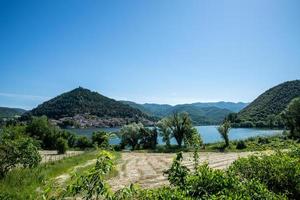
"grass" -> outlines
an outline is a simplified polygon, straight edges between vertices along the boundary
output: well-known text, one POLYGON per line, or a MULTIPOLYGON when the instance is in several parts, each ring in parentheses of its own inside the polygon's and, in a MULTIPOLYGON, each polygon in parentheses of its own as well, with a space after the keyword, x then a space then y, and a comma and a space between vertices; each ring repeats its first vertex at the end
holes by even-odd
MULTIPOLYGON (((228 152, 259 151, 272 150, 285 149, 289 149, 295 147, 300 147, 300 141, 298 140, 294 140, 289 138, 285 135, 276 135, 274 136, 261 136, 253 137, 243 140, 241 140, 245 143, 245 148, 241 149, 237 149, 237 143, 239 142, 238 140, 232 141, 230 142, 230 146, 224 150, 228 152)), ((207 144, 205 147, 205 151, 218 151, 222 150, 224 144, 223 142, 219 142, 217 143, 207 144)))
MULTIPOLYGON (((276 135, 272 136, 257 136, 242 140, 238 140, 230 141, 230 146, 224 149, 224 142, 220 142, 205 144, 200 151, 203 152, 233 152, 256 151, 274 150, 281 149, 287 149, 295 147, 300 147, 300 140, 291 139, 286 135, 276 135), (246 147, 242 149, 237 149, 237 144, 239 141, 243 141, 246 147)), ((156 149, 147 149, 135 150, 135 152, 140 153, 177 153, 181 151, 184 152, 189 152, 194 151, 184 146, 180 148, 176 145, 171 145, 169 148, 165 145, 157 145, 156 149)))
POLYGON ((8 173, 6 177, 0 180, 0 199, 12 199, 16 200, 21 199, 35 199, 42 187, 50 180, 55 177, 59 175, 67 172, 75 166, 97 157, 97 151, 90 151, 77 156, 62 159, 62 160, 46 164, 42 164, 35 168, 31 169, 25 169, 21 168, 15 169, 8 173))

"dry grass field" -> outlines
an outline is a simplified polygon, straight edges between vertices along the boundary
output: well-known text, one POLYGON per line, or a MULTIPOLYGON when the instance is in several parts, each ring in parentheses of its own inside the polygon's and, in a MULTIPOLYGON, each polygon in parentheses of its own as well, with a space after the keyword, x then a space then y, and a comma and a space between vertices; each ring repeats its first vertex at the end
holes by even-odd
MULTIPOLYGON (((168 183, 167 178, 163 175, 163 171, 169 168, 175 155, 176 154, 160 153, 122 153, 122 157, 117 167, 118 167, 119 175, 109 180, 109 184, 111 185, 113 190, 115 191, 131 184, 132 183, 138 184, 144 188, 151 188, 160 186, 168 183)), ((232 162, 240 157, 244 157, 250 155, 250 152, 230 153, 222 153, 204 152, 200 152, 200 163, 207 162, 210 167, 217 169, 224 169, 228 167, 232 162)), ((183 164, 192 170, 193 164, 192 153, 184 153, 184 159, 183 164)))

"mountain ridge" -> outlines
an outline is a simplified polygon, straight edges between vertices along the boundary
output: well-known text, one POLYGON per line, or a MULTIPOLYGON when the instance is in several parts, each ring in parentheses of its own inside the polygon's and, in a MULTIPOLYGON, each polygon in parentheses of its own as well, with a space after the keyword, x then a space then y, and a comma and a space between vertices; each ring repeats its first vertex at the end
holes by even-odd
POLYGON ((26 110, 19 108, 2 107, 1 107, 0 108, 0 118, 13 118, 17 116, 20 116, 26 112, 26 110))
POLYGON ((221 102, 214 102, 202 103, 200 102, 188 104, 179 104, 174 106, 167 104, 162 104, 148 103, 140 104, 130 101, 120 101, 140 110, 150 115, 159 117, 161 118, 169 115, 175 112, 187 112, 191 117, 194 123, 199 125, 210 124, 217 124, 221 123, 226 116, 230 113, 234 112, 241 109, 249 104, 240 102, 238 103, 219 101, 221 102), (230 109, 226 108, 226 105, 229 105, 230 109))

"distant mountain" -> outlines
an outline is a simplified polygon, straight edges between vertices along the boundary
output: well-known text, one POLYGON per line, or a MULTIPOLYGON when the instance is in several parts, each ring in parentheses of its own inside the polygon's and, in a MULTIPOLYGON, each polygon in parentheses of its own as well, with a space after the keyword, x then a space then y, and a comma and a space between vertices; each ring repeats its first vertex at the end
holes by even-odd
POLYGON ((238 113, 237 117, 237 121, 246 122, 251 122, 254 124, 259 122, 260 124, 263 123, 268 124, 270 120, 275 120, 276 116, 278 116, 287 106, 291 100, 295 98, 300 96, 300 80, 291 81, 285 82, 274 87, 268 90, 262 94, 250 104, 245 108, 238 113))
POLYGON ((151 117, 137 109, 130 106, 104 96, 98 93, 80 87, 69 92, 64 93, 40 105, 36 108, 27 113, 36 116, 46 115, 50 118, 58 120, 76 120, 76 123, 84 123, 84 126, 117 126, 122 125, 126 123, 138 120, 140 121, 151 120, 151 117))
POLYGON ((197 103, 177 105, 173 106, 166 104, 138 104, 133 102, 127 101, 121 101, 124 103, 131 106, 131 107, 139 109, 144 112, 150 115, 159 117, 161 118, 170 115, 175 112, 188 112, 191 118, 195 124, 218 124, 230 113, 238 111, 247 106, 249 104, 243 103, 222 102, 210 103, 197 103))
POLYGON ((237 102, 239 103, 229 102, 219 101, 221 102, 203 103, 193 103, 192 105, 202 108, 209 107, 216 107, 218 108, 225 109, 229 110, 233 112, 238 112, 244 108, 249 105, 249 103, 237 102))
POLYGON ((26 112, 26 110, 18 108, 12 108, 4 107, 0 107, 0 118, 12 118, 17 116, 21 116, 22 114, 26 112))

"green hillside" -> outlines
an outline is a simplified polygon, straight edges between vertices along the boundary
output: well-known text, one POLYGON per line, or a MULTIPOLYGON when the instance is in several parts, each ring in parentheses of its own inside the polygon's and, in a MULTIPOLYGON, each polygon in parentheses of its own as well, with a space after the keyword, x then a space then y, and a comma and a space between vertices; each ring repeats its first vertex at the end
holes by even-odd
POLYGON ((270 121, 274 121, 279 120, 278 116, 287 106, 290 101, 296 97, 300 96, 300 80, 293 81, 289 81, 278 85, 268 90, 262 94, 256 99, 248 106, 238 113, 237 117, 237 121, 241 124, 247 122, 251 122, 255 125, 256 124, 262 124, 269 125, 270 121))
POLYGON ((58 119, 65 117, 72 117, 78 114, 88 114, 97 116, 101 118, 107 117, 126 118, 130 118, 143 117, 147 118, 148 116, 137 109, 131 107, 122 103, 99 94, 99 93, 91 91, 80 87, 71 91, 60 95, 40 105, 29 113, 35 116, 47 115, 49 118, 58 119))
POLYGON ((22 109, 16 108, 0 107, 0 118, 12 118, 16 116, 20 116, 27 111, 22 109))
MULTIPOLYGON (((152 116, 154 116, 162 118, 172 114, 175 112, 187 112, 190 116, 194 124, 200 125, 207 124, 219 124, 229 113, 233 112, 233 111, 223 108, 219 108, 212 105, 216 104, 218 103, 208 103, 210 104, 205 103, 185 104, 173 106, 166 104, 138 104, 133 102, 125 101, 121 101, 124 103, 140 110, 152 116)), ((233 104, 235 103, 231 103, 231 105, 233 104)))

